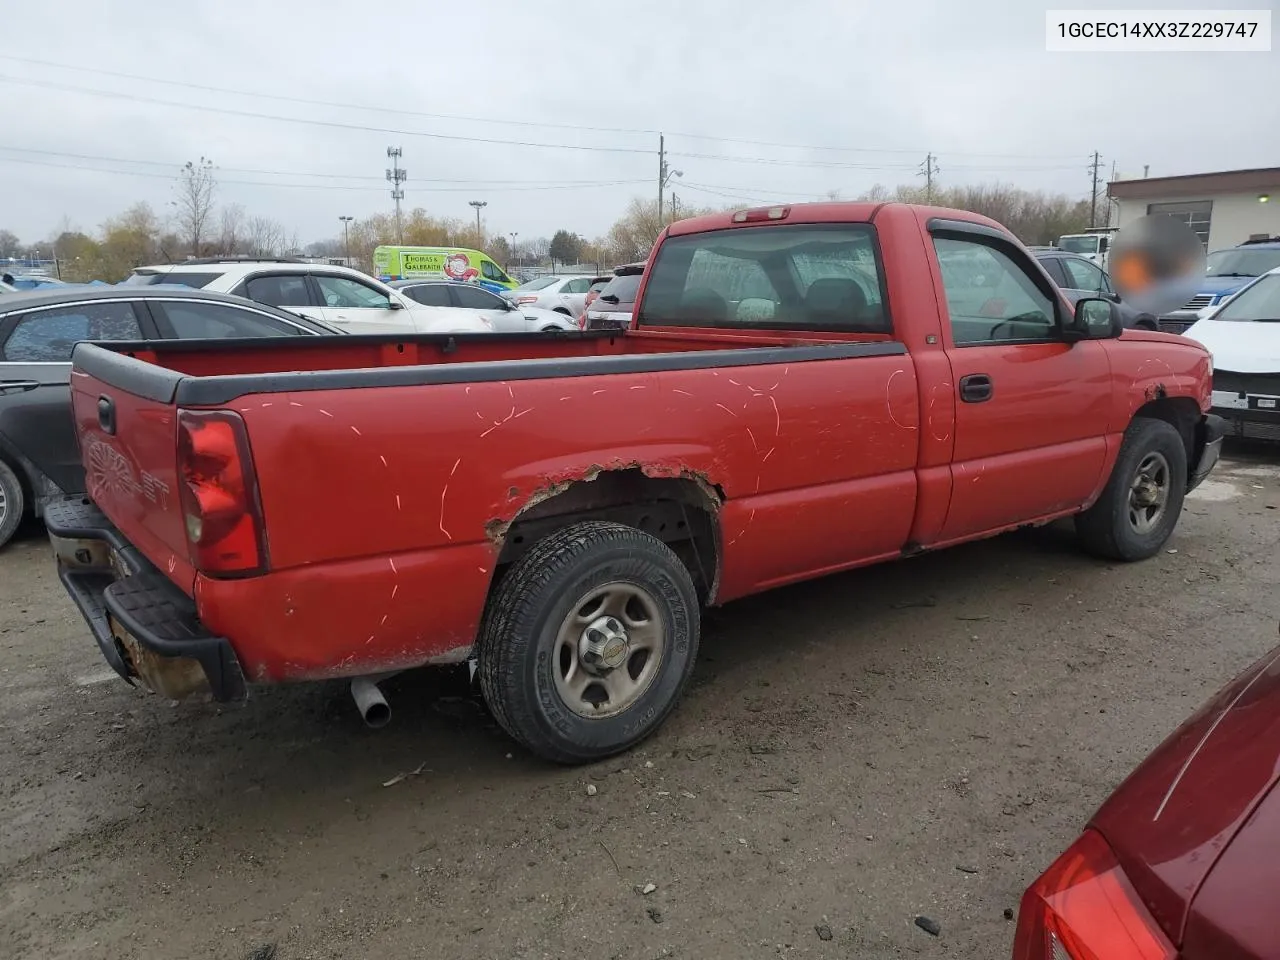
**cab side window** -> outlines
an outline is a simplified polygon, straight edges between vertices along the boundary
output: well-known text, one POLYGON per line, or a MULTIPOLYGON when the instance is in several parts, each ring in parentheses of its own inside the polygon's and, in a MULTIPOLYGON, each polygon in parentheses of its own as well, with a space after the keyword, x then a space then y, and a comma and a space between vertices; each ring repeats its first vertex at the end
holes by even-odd
POLYGON ((953 340, 956 346, 974 345, 1004 341, 1052 341, 1057 339, 1055 302, 1035 284, 1030 275, 995 245, 946 237, 935 237, 933 241, 942 276, 953 340))
POLYGON ((510 282, 509 278, 491 261, 485 260, 481 262, 481 271, 483 276, 487 279, 501 283, 506 283, 510 282))

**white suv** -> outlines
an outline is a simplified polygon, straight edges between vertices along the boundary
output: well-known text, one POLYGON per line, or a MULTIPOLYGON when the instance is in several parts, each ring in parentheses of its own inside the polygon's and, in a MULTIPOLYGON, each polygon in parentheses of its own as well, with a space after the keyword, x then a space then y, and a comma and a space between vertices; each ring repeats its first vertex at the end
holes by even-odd
POLYGON ((450 333, 493 332, 493 325, 476 309, 424 306, 379 281, 351 268, 283 259, 204 258, 172 264, 138 267, 123 285, 175 284, 235 295, 321 320, 347 333, 450 333))

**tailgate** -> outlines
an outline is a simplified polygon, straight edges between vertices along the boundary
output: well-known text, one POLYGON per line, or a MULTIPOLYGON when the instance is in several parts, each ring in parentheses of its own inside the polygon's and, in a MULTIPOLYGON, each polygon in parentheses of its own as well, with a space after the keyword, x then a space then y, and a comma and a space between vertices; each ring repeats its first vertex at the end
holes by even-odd
POLYGON ((89 496, 131 544, 189 596, 193 591, 194 571, 190 563, 177 474, 176 391, 182 375, 175 371, 83 342, 74 348, 71 386, 74 421, 86 473, 85 488, 89 496))

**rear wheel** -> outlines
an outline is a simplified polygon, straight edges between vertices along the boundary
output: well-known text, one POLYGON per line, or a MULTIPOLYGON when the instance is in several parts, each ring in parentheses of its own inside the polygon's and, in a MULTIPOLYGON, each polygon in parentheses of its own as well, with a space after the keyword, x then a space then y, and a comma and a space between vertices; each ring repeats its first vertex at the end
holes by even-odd
POLYGON ((1187 453, 1178 431, 1166 421, 1137 417, 1129 426, 1107 486, 1094 506, 1077 516, 1076 527, 1081 541, 1091 552, 1109 559, 1128 561, 1146 559, 1159 551, 1171 535, 1181 512, 1187 484, 1187 453))
POLYGON ((699 602, 690 574, 678 557, 660 540, 621 524, 592 521, 570 526, 542 540, 512 566, 491 597, 478 648, 479 679, 486 702, 505 731, 536 754, 551 761, 569 764, 591 762, 628 749, 656 730, 673 708, 691 672, 699 638, 699 602))
POLYGON ((13 536, 22 520, 25 508, 24 492, 18 476, 8 464, 0 459, 0 547, 4 546, 13 536))
POLYGON ((556 307, 553 311, 568 317, 572 317, 571 312, 567 309, 560 307, 556 307))

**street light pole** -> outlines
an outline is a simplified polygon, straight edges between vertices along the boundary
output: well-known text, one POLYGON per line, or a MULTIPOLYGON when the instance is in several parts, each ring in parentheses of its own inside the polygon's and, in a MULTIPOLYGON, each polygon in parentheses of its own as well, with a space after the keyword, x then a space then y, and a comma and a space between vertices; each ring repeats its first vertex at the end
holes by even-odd
POLYGON ((469 202, 469 205, 476 209, 477 241, 478 245, 483 245, 483 237, 481 223, 481 211, 483 207, 487 206, 487 201, 474 200, 469 202))
POLYGON ((346 266, 350 268, 351 264, 349 241, 348 225, 355 219, 351 216, 340 215, 339 218, 343 224, 344 236, 344 257, 346 266))
POLYGON ((516 256, 516 243, 519 232, 513 231, 510 233, 511 241, 509 261, 507 268, 507 272, 510 273, 510 261, 514 260, 516 256))

